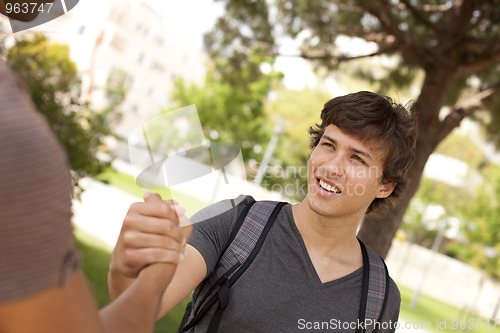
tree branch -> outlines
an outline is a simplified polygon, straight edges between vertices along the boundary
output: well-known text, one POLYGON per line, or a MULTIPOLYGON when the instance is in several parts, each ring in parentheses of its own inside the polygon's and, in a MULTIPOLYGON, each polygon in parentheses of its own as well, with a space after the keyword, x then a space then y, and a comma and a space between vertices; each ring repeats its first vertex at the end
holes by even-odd
POLYGON ((433 58, 427 56, 424 48, 416 44, 409 34, 401 30, 397 21, 391 13, 391 6, 385 1, 377 1, 375 6, 368 6, 366 10, 377 18, 385 31, 394 36, 402 51, 408 60, 423 67, 428 67, 428 64, 434 62, 433 58))
POLYGON ((473 4, 475 0, 461 0, 459 1, 454 1, 454 8, 456 5, 456 14, 451 17, 451 25, 449 31, 455 33, 458 31, 464 33, 469 30, 470 22, 473 14, 474 8, 473 4))
POLYGON ((422 9, 424 12, 441 13, 445 13, 449 11, 450 9, 450 7, 445 4, 441 5, 424 4, 422 8, 422 9))
POLYGON ((475 23, 471 25, 471 30, 475 28, 484 20, 490 16, 493 11, 493 5, 489 3, 485 3, 487 4, 484 4, 480 12, 481 12, 480 16, 478 18, 475 23))
POLYGON ((384 1, 380 1, 374 6, 367 7, 368 12, 376 17, 384 28, 388 32, 393 35, 401 42, 407 43, 410 40, 406 33, 401 30, 398 23, 395 19, 391 13, 391 6, 384 1))
POLYGON ((484 106, 484 102, 496 92, 500 90, 500 82, 499 82, 492 87, 487 89, 480 92, 474 96, 466 100, 455 105, 451 113, 445 117, 444 121, 441 121, 440 126, 439 133, 437 138, 438 142, 442 141, 452 130, 460 124, 462 120, 484 106))
POLYGON ((406 0, 400 0, 401 3, 404 4, 404 7, 409 10, 414 17, 420 21, 426 26, 432 30, 436 32, 439 32, 440 30, 437 26, 430 21, 422 12, 413 6, 411 5, 410 1, 406 0))
POLYGON ((379 51, 368 54, 361 55, 357 56, 352 56, 340 55, 338 56, 330 54, 316 55, 309 55, 305 53, 295 54, 285 54, 277 52, 273 54, 274 56, 293 57, 299 57, 308 60, 330 60, 335 61, 338 63, 345 62, 367 58, 378 56, 386 54, 390 54, 396 52, 399 48, 395 45, 385 48, 379 50, 379 51))
POLYGON ((458 67, 457 71, 457 75, 461 76, 470 74, 478 72, 500 62, 500 43, 496 42, 491 49, 484 53, 480 56, 474 55, 472 59, 467 59, 458 67))

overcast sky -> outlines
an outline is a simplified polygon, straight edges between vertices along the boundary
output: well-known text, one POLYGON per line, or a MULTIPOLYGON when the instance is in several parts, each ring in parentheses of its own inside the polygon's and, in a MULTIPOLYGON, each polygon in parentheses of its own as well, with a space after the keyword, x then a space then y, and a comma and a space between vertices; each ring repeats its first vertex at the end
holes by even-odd
MULTIPOLYGON (((220 2, 215 2, 211 0, 187 0, 183 1, 165 0, 143 0, 163 15, 167 23, 182 37, 196 47, 203 48, 203 34, 211 29, 215 23, 216 19, 224 13, 224 4, 220 2)), ((310 86, 316 84, 316 79, 307 62, 301 59, 286 57, 280 57, 275 64, 275 69, 283 72, 285 76, 284 82, 288 89, 302 89, 306 84, 310 86)))
POLYGON ((166 0, 142 0, 162 14, 168 24, 181 36, 195 46, 202 48, 203 44, 202 35, 211 29, 217 18, 223 14, 224 10, 223 3, 210 0, 186 0, 182 1, 166 0))

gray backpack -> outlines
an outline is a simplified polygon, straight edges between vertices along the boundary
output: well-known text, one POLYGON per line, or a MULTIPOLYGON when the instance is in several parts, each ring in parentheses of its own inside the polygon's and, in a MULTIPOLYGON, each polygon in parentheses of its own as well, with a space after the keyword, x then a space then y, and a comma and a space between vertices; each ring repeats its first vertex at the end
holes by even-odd
MULTIPOLYGON (((188 305, 178 332, 189 332, 209 310, 213 306, 217 306, 209 325, 207 333, 216 333, 224 310, 228 305, 230 297, 230 288, 245 271, 252 262, 262 245, 279 212, 286 202, 266 201, 253 201, 246 206, 240 214, 222 254, 214 270, 197 289, 196 296, 188 305), (229 253, 238 253, 236 257, 229 253)), ((359 241, 362 250, 364 267, 369 269, 363 269, 363 281, 359 315, 359 322, 370 324, 363 327, 359 326, 357 332, 374 332, 388 298, 389 276, 384 261, 372 250, 359 241)))

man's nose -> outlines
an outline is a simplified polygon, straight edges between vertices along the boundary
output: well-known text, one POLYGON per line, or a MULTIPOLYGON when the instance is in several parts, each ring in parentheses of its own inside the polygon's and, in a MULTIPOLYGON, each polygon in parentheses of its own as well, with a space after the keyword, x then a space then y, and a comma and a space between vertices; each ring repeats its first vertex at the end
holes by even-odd
POLYGON ((344 159, 339 155, 338 155, 328 161, 324 164, 326 176, 330 178, 333 177, 340 177, 344 176, 346 171, 346 167, 344 159))

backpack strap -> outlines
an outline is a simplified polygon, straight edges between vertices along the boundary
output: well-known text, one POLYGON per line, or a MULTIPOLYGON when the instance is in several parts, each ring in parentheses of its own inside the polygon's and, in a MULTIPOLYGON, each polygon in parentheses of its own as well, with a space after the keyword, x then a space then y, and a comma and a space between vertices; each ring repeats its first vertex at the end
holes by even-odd
POLYGON ((363 282, 360 306, 359 319, 362 324, 363 329, 358 328, 358 332, 369 333, 375 332, 379 325, 376 324, 379 320, 387 302, 389 294, 389 276, 387 268, 383 259, 374 252, 371 248, 367 247, 358 239, 362 250, 364 267, 363 274, 363 282))
POLYGON ((183 331, 191 329, 208 311, 214 304, 218 302, 217 308, 212 318, 207 332, 216 332, 222 317, 223 310, 225 309, 229 301, 229 289, 244 272, 251 263, 258 253, 273 223, 282 207, 287 202, 265 201, 260 201, 248 204, 240 214, 222 254, 214 270, 206 280, 200 290, 196 298, 193 302, 191 314, 189 317, 188 323, 184 326, 183 331))

